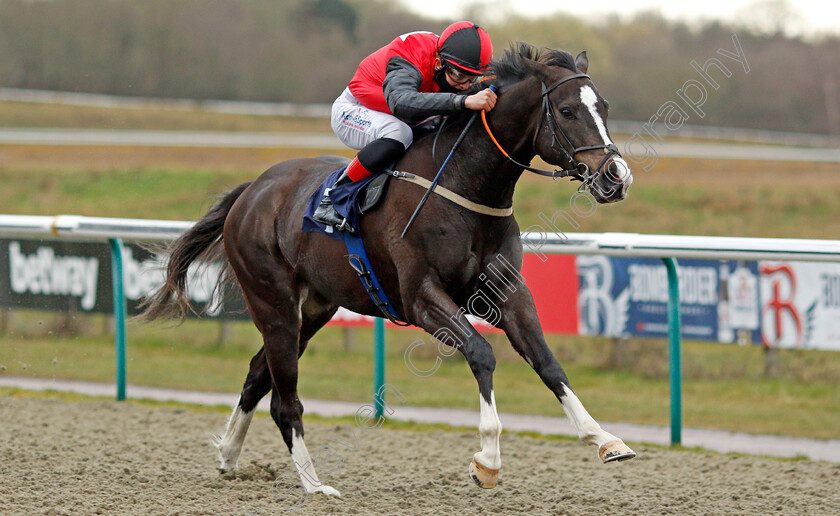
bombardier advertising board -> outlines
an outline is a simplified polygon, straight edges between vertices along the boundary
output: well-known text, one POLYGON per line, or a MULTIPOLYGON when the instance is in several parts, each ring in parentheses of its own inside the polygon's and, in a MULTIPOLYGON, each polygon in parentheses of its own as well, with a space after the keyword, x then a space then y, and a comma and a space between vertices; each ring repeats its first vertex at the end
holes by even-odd
MULTIPOLYGON (((630 258, 599 256, 578 256, 576 262, 580 285, 578 304, 580 312, 580 334, 585 335, 668 337, 668 288, 667 271, 662 260, 654 258, 630 258)), ((682 335, 687 338, 725 342, 734 342, 737 329, 758 330, 758 312, 757 263, 747 262, 684 259, 679 261, 678 273, 681 310, 682 335)))
MULTIPOLYGON (((840 263, 780 262, 750 262, 680 259, 678 269, 680 289, 682 334, 685 338, 723 342, 735 342, 738 330, 749 330, 753 342, 769 347, 827 350, 840 351, 840 263)), ((651 258, 624 258, 600 256, 577 256, 576 266, 580 284, 578 299, 580 335, 668 337, 667 307, 668 297, 667 273, 662 260, 651 258)))

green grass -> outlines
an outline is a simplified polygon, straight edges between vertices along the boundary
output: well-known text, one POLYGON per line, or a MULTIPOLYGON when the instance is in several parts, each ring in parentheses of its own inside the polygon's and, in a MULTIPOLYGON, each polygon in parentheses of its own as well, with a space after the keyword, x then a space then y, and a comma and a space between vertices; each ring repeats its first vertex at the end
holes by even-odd
MULTIPOLYGON (((803 361, 801 352, 781 351, 782 377, 770 380, 762 375, 762 348, 687 342, 683 351, 686 374, 683 386, 684 425, 747 432, 822 438, 840 438, 840 355, 819 352, 814 360, 803 361)), ((617 344, 603 338, 550 337, 550 344, 564 366, 575 390, 593 415, 600 420, 662 425, 669 424, 669 388, 666 360, 659 360, 666 347, 666 342, 633 340, 625 344, 631 352, 630 359, 618 365, 608 359, 617 344)), ((239 392, 251 357, 261 345, 257 331, 247 323, 234 323, 232 340, 223 346, 215 345, 217 323, 190 321, 179 327, 129 325, 127 377, 132 384, 233 393, 239 392)), ((112 337, 105 335, 58 336, 55 329, 54 314, 16 313, 12 330, 0 338, 0 365, 4 375, 75 379, 114 382, 114 353, 112 337), (32 333, 19 328, 37 326, 41 331, 32 333)), ((327 328, 317 335, 300 362, 300 392, 302 397, 365 403, 372 398, 372 331, 357 329, 357 348, 344 350, 341 329, 327 328)), ((438 371, 428 379, 415 376, 404 363, 404 350, 414 339, 428 337, 416 331, 389 331, 385 380, 400 390, 409 405, 477 409, 478 389, 466 362, 458 355, 445 359, 438 371)), ((489 337, 499 357, 494 379, 498 410, 505 412, 562 416, 560 405, 534 373, 497 334, 489 337)), ((411 355, 417 368, 428 369, 434 365, 434 348, 428 340, 411 355)), ((96 319, 85 326, 99 327, 96 319)), ((389 402, 399 404, 394 395, 389 402)))
POLYGON ((5 101, 0 101, 0 127, 86 128, 101 129, 135 129, 233 131, 258 131, 331 132, 329 120, 325 118, 314 118, 223 114, 198 110, 186 111, 159 108, 145 109, 100 108, 5 101))
POLYGON ((131 169, 102 172, 35 170, 28 173, 26 181, 20 181, 20 173, 0 170, 0 181, 7 185, 14 184, 15 188, 4 188, 0 193, 0 202, 4 213, 33 214, 53 214, 64 213, 93 216, 193 220, 199 218, 209 206, 214 196, 250 179, 253 174, 246 172, 207 170, 196 169, 187 174, 160 169, 131 169))
MULTIPOLYGON (((788 185, 765 185, 748 192, 716 185, 679 189, 667 184, 646 184, 640 181, 633 186, 630 197, 623 203, 599 206, 591 217, 577 218, 580 228, 573 228, 561 218, 559 230, 594 232, 618 231, 663 234, 683 234, 804 238, 836 238, 840 233, 840 184, 826 184, 809 192, 807 196, 792 195, 788 185)), ((0 180, 6 187, 0 191, 0 203, 4 214, 51 214, 64 213, 95 216, 191 220, 199 218, 208 208, 214 196, 258 175, 258 170, 232 168, 220 170, 203 166, 186 171, 167 168, 133 168, 90 171, 82 169, 47 168, 24 171, 0 167, 0 180)), ((514 204, 518 221, 523 230, 534 224, 545 226, 538 216, 541 212, 549 216, 561 209, 568 209, 568 198, 574 191, 575 185, 529 177, 521 182, 516 192, 514 204)))
MULTIPOLYGON (((835 239, 840 237, 840 184, 828 184, 806 191, 792 189, 787 185, 760 185, 748 191, 714 183, 686 188, 676 188, 672 185, 640 179, 632 185, 628 199, 618 204, 601 205, 587 218, 575 217, 580 227, 576 228, 562 218, 558 218, 560 232, 626 232, 664 234, 794 238, 822 238, 835 239)), ((517 186, 514 203, 517 219, 523 229, 533 224, 546 226, 537 216, 541 212, 550 217, 560 208, 570 213, 568 197, 574 191, 572 185, 556 184, 546 185, 528 178, 517 186)))

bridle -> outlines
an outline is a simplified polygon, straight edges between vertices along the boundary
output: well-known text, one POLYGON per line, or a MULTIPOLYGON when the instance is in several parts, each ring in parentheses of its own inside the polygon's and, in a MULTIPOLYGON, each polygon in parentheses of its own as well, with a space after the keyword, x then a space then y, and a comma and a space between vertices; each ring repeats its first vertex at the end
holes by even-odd
POLYGON ((520 163, 510 156, 501 146, 490 129, 486 119, 486 112, 482 110, 481 115, 486 131, 496 146, 508 160, 528 171, 555 179, 569 177, 582 182, 581 189, 587 189, 592 187, 608 160, 614 155, 621 156, 615 144, 576 147, 555 118, 553 105, 549 97, 550 93, 563 84, 572 80, 582 78, 589 79, 589 75, 578 73, 561 79, 548 87, 542 82, 542 100, 544 111, 545 124, 541 121, 534 135, 532 145, 535 151, 537 140, 543 125, 547 125, 552 134, 552 146, 558 144, 572 168, 552 171, 542 170, 520 163), (581 152, 602 149, 607 151, 595 171, 591 171, 586 163, 578 162, 574 157, 581 152), (565 146, 558 136, 558 132, 565 142, 565 146), (571 151, 567 150, 566 144, 571 151))
MULTIPOLYGON (((549 97, 550 93, 564 83, 577 78, 590 78, 585 74, 579 73, 560 79, 548 88, 542 83, 542 98, 546 122, 552 135, 552 147, 557 143, 573 168, 560 170, 548 171, 535 168, 518 162, 507 153, 494 136, 487 122, 485 110, 480 111, 482 120, 487 133, 502 154, 510 161, 516 165, 537 174, 554 178, 571 177, 582 182, 580 190, 593 189, 596 181, 606 163, 613 154, 621 156, 615 144, 575 147, 563 129, 557 122, 553 114, 554 108, 549 97), (605 155, 593 173, 585 163, 578 162, 574 157, 579 152, 598 149, 605 149, 605 155), (558 132, 571 150, 571 154, 558 137, 558 132)), ((430 195, 436 188, 440 177, 456 150, 470 131, 478 113, 474 111, 466 125, 461 132, 432 182, 405 172, 393 171, 390 175, 428 188, 412 214, 401 235, 404 238, 430 195)), ((506 217, 512 215, 512 208, 496 208, 480 205, 440 186, 441 195, 453 202, 468 209, 485 215, 506 217)), ((432 147, 432 160, 435 161, 437 141, 446 122, 445 118, 438 128, 432 147)), ((532 143, 532 148, 535 152, 538 137, 543 125, 542 118, 535 132, 532 143)), ((490 85, 491 90, 496 91, 495 87, 490 85)))

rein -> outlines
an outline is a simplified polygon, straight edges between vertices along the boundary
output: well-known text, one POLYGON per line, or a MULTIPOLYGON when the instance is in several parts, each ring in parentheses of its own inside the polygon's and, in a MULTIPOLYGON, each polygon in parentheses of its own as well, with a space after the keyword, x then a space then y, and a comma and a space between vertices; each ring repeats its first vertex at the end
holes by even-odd
POLYGON ((506 158, 514 164, 524 169, 537 174, 555 179, 567 177, 572 177, 576 178, 580 173, 576 170, 557 170, 551 171, 543 170, 531 167, 530 164, 526 165, 517 161, 509 155, 499 143, 490 129, 486 119, 486 111, 482 111, 481 114, 482 121, 486 131, 497 148, 506 158))
POLYGON ((407 223, 400 237, 401 239, 405 237, 416 218, 430 195, 434 190, 442 173, 457 149, 460 145, 469 131, 475 121, 477 113, 473 113, 469 121, 457 139, 443 164, 434 178, 430 183, 427 190, 424 194, 407 223))

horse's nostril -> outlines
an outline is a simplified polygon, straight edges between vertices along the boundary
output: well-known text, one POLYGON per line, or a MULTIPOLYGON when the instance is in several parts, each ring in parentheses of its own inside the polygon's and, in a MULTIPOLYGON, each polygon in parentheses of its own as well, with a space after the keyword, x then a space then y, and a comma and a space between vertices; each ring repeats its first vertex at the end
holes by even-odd
POLYGON ((620 183, 621 181, 620 173, 620 169, 618 165, 615 161, 612 161, 607 165, 606 170, 608 177, 612 182, 616 183, 620 183))

